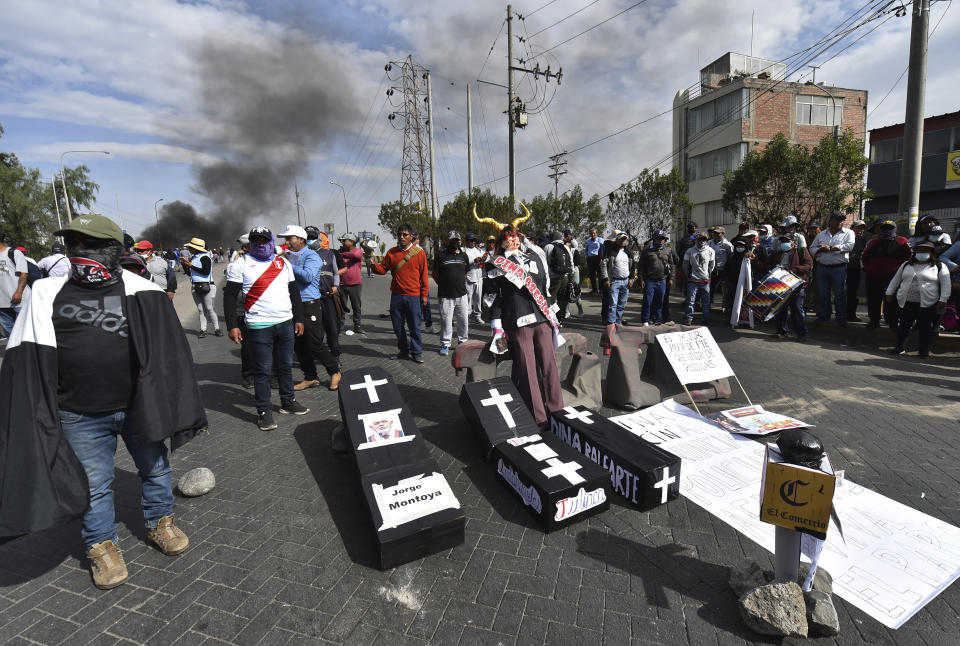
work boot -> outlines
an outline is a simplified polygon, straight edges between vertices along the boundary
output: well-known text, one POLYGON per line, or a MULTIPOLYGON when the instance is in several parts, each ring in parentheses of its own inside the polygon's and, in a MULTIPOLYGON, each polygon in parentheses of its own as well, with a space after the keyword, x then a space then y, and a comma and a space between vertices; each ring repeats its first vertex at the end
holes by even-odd
POLYGON ((167 515, 159 519, 157 527, 148 530, 148 538, 152 542, 166 555, 176 555, 181 553, 186 550, 189 544, 189 540, 185 534, 173 524, 172 516, 167 515))
POLYGON ((96 587, 100 589, 111 589, 118 586, 127 580, 128 573, 120 548, 111 540, 107 540, 100 543, 93 544, 88 550, 87 555, 90 562, 92 578, 96 587))
POLYGON ((338 371, 338 372, 332 375, 331 376, 329 387, 328 386, 329 390, 334 391, 338 390, 339 384, 342 378, 342 371, 338 371))
POLYGON ((305 379, 301 382, 295 385, 294 388, 295 391, 300 391, 304 390, 308 388, 315 387, 320 385, 320 381, 315 378, 313 379, 305 379))

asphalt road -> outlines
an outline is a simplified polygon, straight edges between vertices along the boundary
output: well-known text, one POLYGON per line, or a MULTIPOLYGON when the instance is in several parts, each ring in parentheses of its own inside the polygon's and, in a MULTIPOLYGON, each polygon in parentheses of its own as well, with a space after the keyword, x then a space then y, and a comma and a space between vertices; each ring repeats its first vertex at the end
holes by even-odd
MULTIPOLYGON (((456 644, 709 644, 776 643, 753 634, 741 623, 733 594, 726 585, 729 569, 749 554, 772 569, 770 554, 684 498, 643 514, 614 503, 606 513, 545 536, 485 461, 467 431, 456 400, 462 382, 438 350, 438 336, 426 336, 425 365, 386 360, 396 345, 386 317, 389 277, 364 278, 365 337, 341 337, 346 367, 384 365, 393 375, 434 455, 469 518, 463 546, 384 572, 374 569, 371 524, 361 504, 356 474, 349 460, 330 454, 330 435, 339 418, 336 394, 316 387, 297 397, 312 410, 306 417, 277 416, 281 428, 266 434, 256 428, 252 393, 239 386, 239 352, 227 338, 196 338, 197 317, 186 289, 175 301, 193 350, 211 428, 171 457, 175 478, 196 465, 212 468, 218 488, 201 498, 177 498, 176 520, 190 536, 191 548, 180 557, 168 558, 145 544, 135 470, 126 452, 118 452, 116 481, 121 540, 131 579, 116 590, 101 592, 90 584, 76 523, 0 544, 0 642, 14 644, 295 644, 299 643, 456 644)), ((929 361, 884 353, 892 342, 881 330, 871 336, 856 324, 842 331, 831 324, 813 324, 807 343, 778 339, 767 329, 740 332, 717 326, 713 332, 754 402, 813 423, 834 462, 852 480, 952 524, 960 526, 960 428, 960 369, 956 338, 943 338, 929 361)), ((955 644, 960 633, 960 587, 952 585, 898 631, 890 630, 838 598, 840 637, 809 641, 819 644, 955 644)), ((570 320, 568 328, 585 334, 595 348, 600 334, 597 300, 585 300, 587 318, 570 320)), ((736 398, 704 406, 716 411, 746 402, 736 398)), ((637 304, 631 301, 627 318, 638 318, 637 304)))

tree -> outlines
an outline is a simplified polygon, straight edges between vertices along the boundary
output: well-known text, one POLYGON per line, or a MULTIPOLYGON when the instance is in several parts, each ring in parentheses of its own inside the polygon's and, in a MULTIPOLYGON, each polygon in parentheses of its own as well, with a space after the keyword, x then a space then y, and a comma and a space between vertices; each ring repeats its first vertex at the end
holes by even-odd
POLYGON ((646 240, 658 229, 668 230, 681 221, 684 215, 693 206, 688 197, 688 186, 676 168, 665 174, 660 173, 659 169, 650 170, 645 168, 635 180, 623 184, 610 195, 605 218, 614 228, 622 230, 636 240, 646 240))
POLYGON ((481 191, 476 189, 469 195, 462 191, 452 200, 444 204, 440 217, 440 232, 448 232, 454 229, 464 236, 469 232, 474 232, 481 238, 497 234, 497 228, 491 224, 477 222, 473 215, 474 204, 479 218, 492 218, 499 222, 509 222, 520 215, 522 211, 518 205, 512 205, 509 197, 500 197, 495 195, 488 189, 481 191))
POLYGON ((526 230, 549 236, 567 230, 572 231, 575 238, 580 239, 592 228, 603 229, 604 217, 599 195, 595 194, 585 201, 581 187, 577 185, 557 198, 551 194, 536 196, 530 201, 529 207, 533 215, 530 222, 526 224, 526 230))
POLYGON ((873 193, 865 188, 864 176, 870 160, 863 153, 864 146, 862 140, 856 138, 852 129, 848 128, 835 140, 832 135, 824 136, 816 147, 810 153, 805 180, 805 193, 806 197, 805 214, 826 220, 825 214, 845 209, 849 212, 857 210, 864 199, 869 199, 873 193))
POLYGON ((804 181, 808 171, 809 153, 803 145, 790 143, 782 133, 778 133, 762 151, 752 150, 745 156, 739 169, 727 173, 723 180, 723 207, 733 212, 737 219, 746 221, 754 225, 764 222, 781 222, 787 216, 802 210, 804 203, 804 181))

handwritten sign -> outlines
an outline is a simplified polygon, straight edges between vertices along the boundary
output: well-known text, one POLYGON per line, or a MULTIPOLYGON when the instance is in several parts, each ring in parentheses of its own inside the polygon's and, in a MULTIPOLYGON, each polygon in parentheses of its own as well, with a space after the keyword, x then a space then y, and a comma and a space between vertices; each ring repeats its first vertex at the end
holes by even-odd
POLYGON ((699 328, 689 331, 659 334, 656 338, 681 384, 700 383, 711 381, 734 375, 734 372, 723 355, 708 328, 699 328))

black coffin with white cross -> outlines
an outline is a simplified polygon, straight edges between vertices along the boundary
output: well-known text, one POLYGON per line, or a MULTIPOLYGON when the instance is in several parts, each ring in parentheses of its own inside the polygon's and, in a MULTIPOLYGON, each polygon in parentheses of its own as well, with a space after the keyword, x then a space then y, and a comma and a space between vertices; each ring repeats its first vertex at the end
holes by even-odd
POLYGON ((361 481, 379 544, 380 569, 387 569, 454 547, 464 542, 465 518, 458 501, 434 461, 430 459, 362 476, 361 481))
POLYGON ((573 406, 551 413, 550 431, 568 445, 601 467, 609 476, 610 489, 641 510, 647 510, 679 497, 681 458, 628 432, 620 426, 582 406, 573 406))
POLYGON ((511 438, 538 433, 538 428, 533 417, 510 378, 504 376, 488 380, 465 383, 461 389, 460 404, 463 413, 482 444, 485 457, 490 460, 493 447, 498 443, 511 438))
POLYGON ((552 435, 533 434, 505 440, 495 445, 493 450, 498 477, 515 492, 522 502, 538 520, 546 532, 561 528, 603 511, 609 508, 609 479, 607 473, 552 435))
POLYGON ((341 417, 351 444, 371 518, 377 535, 381 568, 385 569, 447 549, 464 541, 465 516, 459 503, 419 434, 414 419, 389 373, 378 367, 344 372, 338 391, 341 417))

